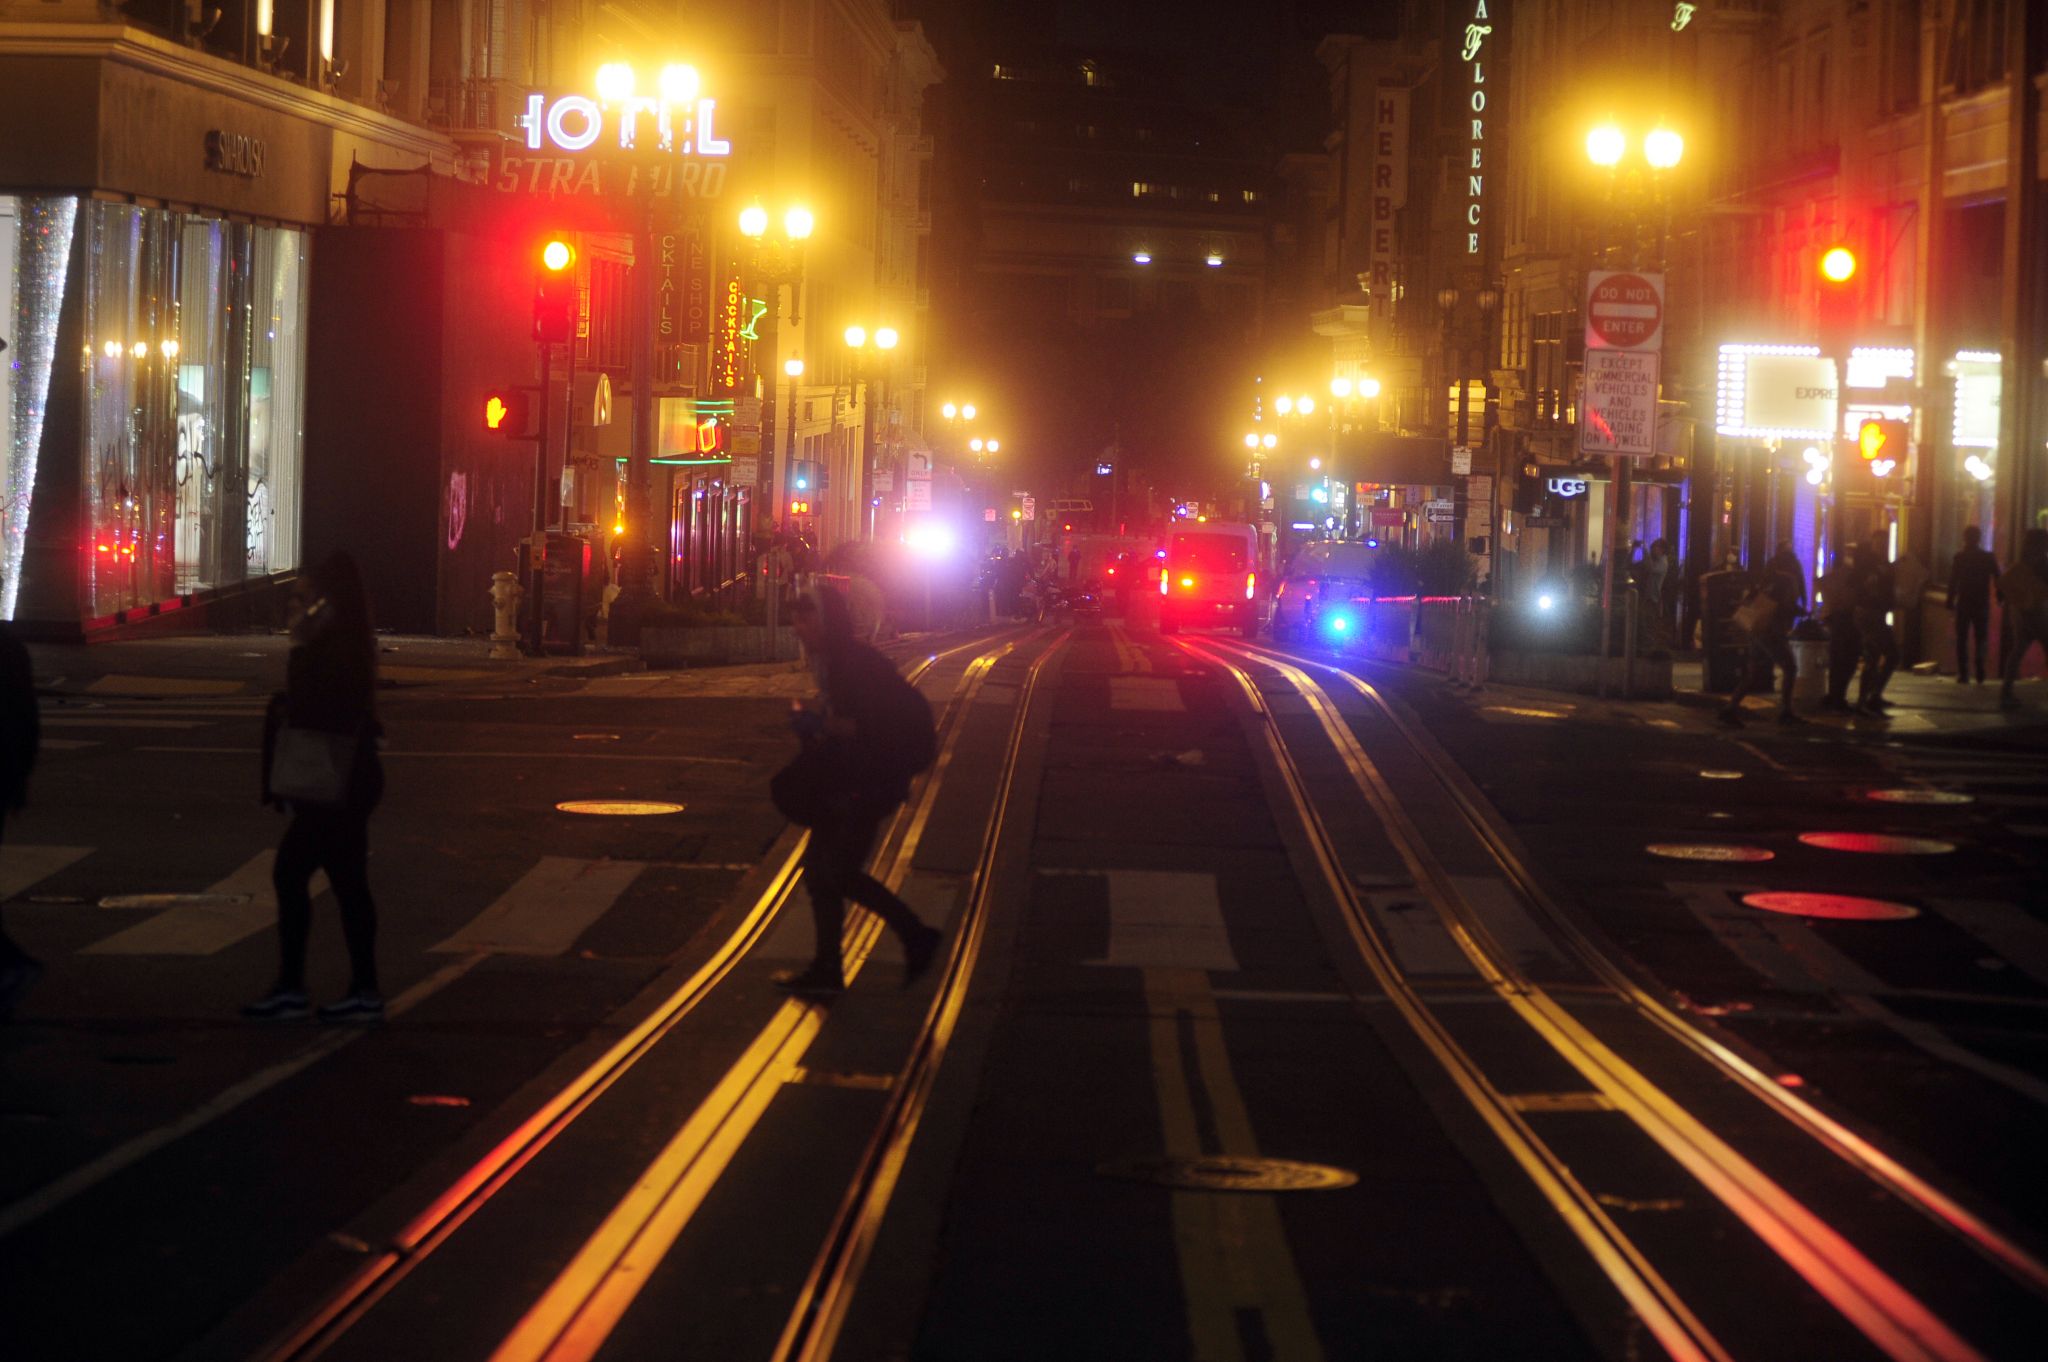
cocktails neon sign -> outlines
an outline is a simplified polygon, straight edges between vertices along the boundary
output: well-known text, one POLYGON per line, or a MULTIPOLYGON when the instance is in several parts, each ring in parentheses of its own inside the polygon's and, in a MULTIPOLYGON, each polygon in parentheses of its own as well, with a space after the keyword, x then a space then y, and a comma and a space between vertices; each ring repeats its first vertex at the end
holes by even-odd
MULTIPOLYGON (((723 157, 731 154, 731 142, 717 136, 714 129, 715 99, 700 98, 678 105, 656 97, 630 96, 613 105, 618 148, 628 151, 637 149, 643 117, 652 117, 656 151, 682 156, 723 157)), ((606 130, 606 105, 588 95, 570 94, 552 97, 537 92, 527 96, 525 113, 514 121, 524 129, 527 149, 537 151, 548 145, 565 152, 582 152, 594 146, 606 130)))

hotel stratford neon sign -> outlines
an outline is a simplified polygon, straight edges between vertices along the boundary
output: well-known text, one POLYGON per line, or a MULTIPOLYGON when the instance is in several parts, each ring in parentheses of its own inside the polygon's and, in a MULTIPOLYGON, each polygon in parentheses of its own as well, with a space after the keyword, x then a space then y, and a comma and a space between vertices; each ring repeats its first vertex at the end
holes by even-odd
POLYGON ((732 146, 716 132, 717 101, 708 97, 676 102, 638 95, 610 102, 579 93, 553 95, 533 91, 513 123, 523 132, 523 157, 512 147, 497 157, 493 179, 499 191, 552 195, 606 194, 611 173, 627 175, 626 193, 638 193, 643 174, 654 196, 716 197, 723 192, 732 146), (606 151, 629 153, 652 151, 656 159, 651 164, 636 158, 606 172, 606 151))
POLYGON ((1471 68, 1469 157, 1466 213, 1468 254, 1479 255, 1484 175, 1483 152, 1487 98, 1482 46, 1493 30, 1487 0, 1478 0, 1471 21, 1465 26, 1460 56, 1471 68))

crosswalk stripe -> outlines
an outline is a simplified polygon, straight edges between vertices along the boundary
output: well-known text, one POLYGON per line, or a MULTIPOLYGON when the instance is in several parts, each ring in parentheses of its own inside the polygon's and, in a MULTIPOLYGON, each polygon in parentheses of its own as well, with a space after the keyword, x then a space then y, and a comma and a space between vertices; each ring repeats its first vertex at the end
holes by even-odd
POLYGON ((93 851, 92 847, 8 843, 0 845, 0 899, 10 898, 80 860, 93 851))
POLYGON ((523 955, 559 955, 568 950, 575 940, 616 902, 644 867, 643 862, 546 856, 465 927, 430 949, 443 953, 493 952, 523 955))
POLYGON ((1104 872, 1109 888, 1110 938, 1107 953, 1098 965, 1197 970, 1234 971, 1239 968, 1230 944, 1213 874, 1113 870, 1104 872))
MULTIPOLYGON (((173 907, 84 948, 80 954, 197 956, 218 953, 275 924, 277 908, 270 878, 275 851, 265 849, 207 891, 210 895, 245 896, 241 902, 192 903, 173 907)), ((314 874, 310 891, 316 899, 329 888, 324 872, 314 874)))

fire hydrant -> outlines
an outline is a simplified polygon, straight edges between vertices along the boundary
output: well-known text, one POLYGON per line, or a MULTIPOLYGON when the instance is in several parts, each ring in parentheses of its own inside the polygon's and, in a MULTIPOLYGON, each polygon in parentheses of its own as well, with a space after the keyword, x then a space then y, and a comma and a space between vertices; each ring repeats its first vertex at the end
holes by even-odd
POLYGON ((507 570, 493 574, 493 584, 489 592, 495 612, 495 629, 490 639, 492 646, 488 657, 497 660, 517 660, 520 656, 516 616, 519 602, 525 593, 515 574, 507 570))

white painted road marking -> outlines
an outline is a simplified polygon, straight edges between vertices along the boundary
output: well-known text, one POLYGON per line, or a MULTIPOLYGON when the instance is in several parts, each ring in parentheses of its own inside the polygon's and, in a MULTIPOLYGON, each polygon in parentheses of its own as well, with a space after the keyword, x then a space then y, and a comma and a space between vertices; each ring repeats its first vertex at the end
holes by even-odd
POLYGON ((1223 971, 1239 969, 1228 939, 1213 874, 1124 870, 1102 872, 1108 883, 1111 924, 1107 957, 1091 963, 1108 966, 1223 971))
POLYGON ((1110 680, 1111 708, 1121 710, 1167 712, 1185 712, 1186 707, 1181 697, 1177 681, 1173 679, 1148 676, 1111 676, 1110 680))
POLYGON ((560 955, 569 949, 577 937, 608 910, 644 868, 644 862, 547 856, 460 931, 430 949, 442 953, 490 952, 541 956, 560 955))
POLYGON ((93 851, 92 847, 62 846, 10 843, 0 845, 0 901, 9 898, 80 860, 93 851))
MULTIPOLYGON (((271 877, 275 851, 266 848, 206 892, 213 894, 247 896, 243 903, 190 904, 173 907, 83 949, 79 954, 200 956, 218 953, 276 924, 277 908, 271 877)), ((309 891, 315 899, 329 890, 325 872, 315 872, 309 891)))

